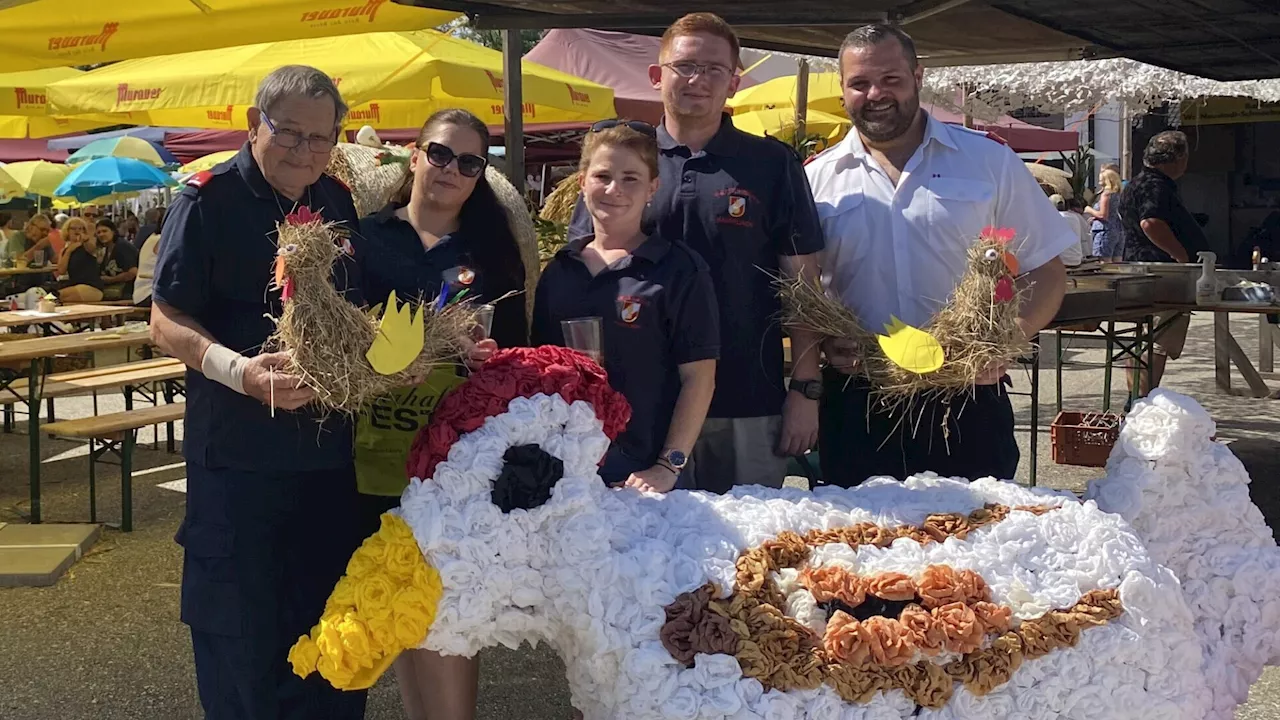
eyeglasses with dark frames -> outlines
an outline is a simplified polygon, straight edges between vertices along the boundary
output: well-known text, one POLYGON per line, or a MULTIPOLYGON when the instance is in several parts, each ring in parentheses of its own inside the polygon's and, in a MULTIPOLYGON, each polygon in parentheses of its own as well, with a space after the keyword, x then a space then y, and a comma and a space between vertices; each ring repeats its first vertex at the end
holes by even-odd
POLYGON ((657 134, 656 128, 651 124, 637 120, 630 120, 619 118, 600 120, 591 126, 590 131, 593 133, 601 132, 619 126, 625 126, 635 131, 652 138, 656 138, 657 134))
POLYGON ((310 151, 317 154, 322 154, 331 152, 337 144, 336 140, 323 138, 307 137, 296 131, 288 129, 277 129, 272 121, 266 114, 262 113, 262 118, 272 134, 273 140, 278 146, 288 149, 296 148, 305 142, 310 151))
POLYGON ((458 172, 465 177, 473 178, 482 173, 488 164, 487 158, 471 153, 458 154, 446 145, 434 142, 429 142, 424 152, 429 163, 438 168, 444 168, 456 160, 458 172))

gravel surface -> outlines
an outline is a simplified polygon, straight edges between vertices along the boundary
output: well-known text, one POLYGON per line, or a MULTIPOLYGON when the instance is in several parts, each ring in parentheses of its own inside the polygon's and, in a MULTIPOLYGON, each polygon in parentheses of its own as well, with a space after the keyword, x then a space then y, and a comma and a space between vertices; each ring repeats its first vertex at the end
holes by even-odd
MULTIPOLYGON (((172 719, 199 718, 188 632, 178 619, 181 552, 172 539, 182 515, 184 495, 155 486, 185 477, 178 457, 163 452, 163 442, 159 450, 141 449, 136 458, 134 513, 136 531, 126 535, 108 527, 101 541, 52 588, 0 589, 0 717, 4 720, 172 719)), ((1275 439, 1280 428, 1280 402, 1240 398, 1218 393, 1213 384, 1212 321, 1196 317, 1185 357, 1171 365, 1166 385, 1196 397, 1219 419, 1220 438, 1231 443, 1258 481, 1280 475, 1280 453, 1275 439)), ((497 649, 484 652, 479 717, 483 719, 565 720, 570 714, 562 663, 546 647, 513 651, 497 649)), ((88 512, 85 447, 74 443, 43 439, 44 514, 48 521, 84 521, 88 512)), ((0 522, 23 522, 27 501, 27 437, 22 423, 17 434, 0 436, 0 522)), ((1053 465, 1050 455, 1048 425, 1054 414, 1053 373, 1050 366, 1043 371, 1039 483, 1078 490, 1099 471, 1053 465)), ((1102 371, 1063 365, 1067 409, 1100 408, 1102 371)), ((1236 714, 1240 720, 1269 720, 1280 717, 1280 671, 1269 670, 1252 690, 1250 702, 1236 714)), ((387 676, 372 691, 366 716, 371 720, 396 720, 403 717, 393 677, 387 676)), ((119 517, 119 483, 110 467, 99 474, 99 514, 111 521, 119 517)), ((1268 518, 1280 518, 1280 497, 1272 483, 1255 482, 1255 498, 1268 518)), ((1250 357, 1256 357, 1256 326, 1252 316, 1236 316, 1236 336, 1250 357)), ((1019 480, 1027 479, 1029 401, 1015 397, 1024 460, 1019 480)), ((58 402, 60 417, 80 417, 92 412, 87 398, 58 402)), ((1067 360, 1099 362, 1102 352, 1074 344, 1067 360)), ((1123 403, 1124 381, 1117 373, 1114 391, 1116 408, 1123 403)), ((101 399, 101 413, 123 408, 117 398, 101 399)), ((1016 375, 1015 390, 1028 390, 1027 377, 1016 375)), ((147 429, 138 442, 152 442, 147 429)))

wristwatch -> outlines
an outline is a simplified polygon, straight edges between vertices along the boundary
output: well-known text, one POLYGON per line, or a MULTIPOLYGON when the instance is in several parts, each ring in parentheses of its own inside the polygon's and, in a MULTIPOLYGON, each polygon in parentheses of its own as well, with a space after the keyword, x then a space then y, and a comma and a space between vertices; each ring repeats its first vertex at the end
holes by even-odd
POLYGON ((678 476, 680 474, 687 463, 687 455, 683 452, 677 449, 666 449, 658 457, 658 462, 664 465, 678 476))
POLYGON ((821 380, 817 379, 805 381, 792 378, 789 383, 789 390, 797 392, 806 398, 812 400, 820 400, 823 394, 823 385, 821 380))

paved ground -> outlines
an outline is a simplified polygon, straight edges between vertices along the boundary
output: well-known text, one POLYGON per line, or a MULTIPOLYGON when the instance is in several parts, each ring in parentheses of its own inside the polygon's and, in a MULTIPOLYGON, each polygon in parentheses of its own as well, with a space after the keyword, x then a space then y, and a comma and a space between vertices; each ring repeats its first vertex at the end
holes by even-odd
MULTIPOLYGON (((126 535, 109 529, 100 543, 53 588, 0 590, 0 717, 6 720, 181 719, 199 717, 187 632, 177 618, 181 552, 171 540, 181 517, 184 495, 155 486, 184 477, 180 462, 162 451, 140 450, 137 461, 141 469, 135 476, 135 532, 126 535)), ((1280 459, 1276 441, 1280 423, 1280 403, 1219 395, 1213 386, 1212 323, 1197 319, 1185 358, 1172 366, 1166 386, 1196 396, 1219 420, 1219 436, 1230 443, 1251 469, 1258 501, 1268 517, 1280 518, 1280 503, 1274 490, 1280 459)), ((567 694, 559 661, 545 649, 485 652, 480 717, 486 719, 560 720, 568 717, 567 694)), ((45 516, 49 521, 87 519, 86 457, 83 445, 44 440, 45 516)), ((0 522, 21 522, 27 508, 27 436, 0 436, 0 522)), ((1040 483, 1080 489, 1096 471, 1052 465, 1047 426, 1053 415, 1053 372, 1045 372, 1040 441, 1040 483)), ((1102 371, 1063 366, 1067 409, 1097 409, 1101 395, 1102 371)), ((1250 703, 1236 715, 1242 720, 1280 718, 1280 671, 1271 671, 1254 687, 1250 703)), ((371 694, 367 719, 402 719, 394 682, 387 678, 371 694)), ((105 472, 99 488, 99 511, 108 519, 119 518, 118 484, 105 472)), ((1240 317, 1236 332, 1249 355, 1256 357, 1256 333, 1252 318, 1240 317)), ((1020 440, 1025 448, 1021 480, 1026 481, 1029 402, 1018 397, 1020 440)), ((88 400, 60 402, 61 415, 80 416, 89 413, 88 400)), ((1069 360, 1098 362, 1101 352, 1077 347, 1069 353, 1069 360)), ((1116 378, 1115 398, 1122 403, 1123 378, 1116 378)), ((102 411, 119 408, 114 400, 102 400, 102 411)), ((1017 390, 1028 389, 1026 377, 1017 377, 1017 390)), ((140 441, 152 440, 148 430, 140 441)))

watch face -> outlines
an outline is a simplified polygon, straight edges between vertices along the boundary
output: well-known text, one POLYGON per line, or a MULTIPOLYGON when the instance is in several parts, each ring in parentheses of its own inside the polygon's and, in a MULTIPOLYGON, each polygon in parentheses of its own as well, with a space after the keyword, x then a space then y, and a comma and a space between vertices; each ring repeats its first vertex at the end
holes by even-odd
POLYGON ((684 452, 673 450, 667 454, 666 460, 677 468, 682 468, 687 462, 687 458, 684 452))

